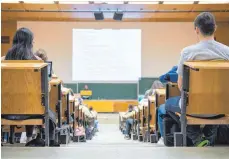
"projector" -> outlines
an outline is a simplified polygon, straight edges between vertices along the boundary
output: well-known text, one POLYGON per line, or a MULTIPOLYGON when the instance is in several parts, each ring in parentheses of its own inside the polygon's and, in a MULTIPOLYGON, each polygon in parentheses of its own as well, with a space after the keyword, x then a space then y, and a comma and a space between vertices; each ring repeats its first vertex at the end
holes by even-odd
POLYGON ((95 20, 104 20, 104 17, 103 12, 94 12, 95 20))
POLYGON ((123 17, 123 13, 121 12, 115 12, 113 18, 115 20, 121 21, 123 17))

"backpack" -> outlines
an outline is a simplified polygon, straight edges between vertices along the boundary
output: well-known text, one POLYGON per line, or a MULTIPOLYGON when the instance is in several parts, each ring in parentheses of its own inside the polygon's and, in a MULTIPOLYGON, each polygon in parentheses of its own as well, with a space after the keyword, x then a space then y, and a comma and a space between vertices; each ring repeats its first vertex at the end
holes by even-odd
POLYGON ((44 147, 45 146, 45 142, 42 138, 41 140, 41 135, 39 134, 36 135, 38 136, 34 139, 28 142, 25 146, 28 147, 44 147))
POLYGON ((75 129, 74 136, 84 136, 85 134, 85 129, 83 127, 79 127, 75 129))
POLYGON ((164 134, 162 134, 164 139, 164 143, 165 145, 171 147, 169 146, 174 146, 174 134, 175 132, 179 132, 180 130, 178 123, 170 117, 169 116, 165 116, 163 119, 163 124, 164 134))
MULTIPOLYGON (((181 132, 181 127, 180 120, 179 115, 178 117, 175 113, 168 111, 167 110, 167 115, 164 115, 162 116, 163 120, 163 124, 164 134, 162 134, 164 139, 164 144, 169 147, 174 146, 174 133, 177 132, 181 132)), ((193 146, 192 140, 187 137, 187 146, 193 146)))

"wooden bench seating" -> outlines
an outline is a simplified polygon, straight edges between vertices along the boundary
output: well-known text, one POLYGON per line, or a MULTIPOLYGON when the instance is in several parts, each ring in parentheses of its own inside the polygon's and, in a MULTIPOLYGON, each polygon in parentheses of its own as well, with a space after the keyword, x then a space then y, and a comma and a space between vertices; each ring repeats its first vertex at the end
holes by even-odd
MULTIPOLYGON (((49 120, 57 121, 56 120, 55 116, 52 115, 50 110, 48 100, 49 102, 48 87, 48 71, 47 64, 40 61, 35 61, 37 62, 32 61, 20 60, 11 61, 5 60, 7 61, 2 61, 1 68, 2 74, 1 87, 2 85, 1 92, 1 105, 2 125, 43 125, 45 120, 45 145, 49 147, 49 120), (22 120, 8 120, 6 117, 10 115, 15 116, 23 115, 32 117, 37 116, 41 117, 36 119, 22 120)), ((11 141, 13 144, 14 136, 14 131, 11 134, 11 141)))
MULTIPOLYGON (((216 119, 204 119, 190 116, 186 116, 188 126, 189 125, 227 125, 229 122, 229 115, 225 115, 225 117, 223 117, 216 119)), ((179 116, 181 116, 181 114, 179 113, 175 113, 179 116)))
POLYGON ((202 125, 200 124, 207 125, 205 124, 212 125, 229 124, 229 119, 228 115, 219 119, 202 119, 188 116, 185 114, 193 114, 197 115, 204 114, 202 115, 215 114, 229 114, 229 106, 228 108, 229 100, 229 61, 192 61, 184 63, 183 76, 183 85, 182 87, 183 91, 181 106, 181 112, 180 116, 181 126, 181 133, 174 133, 174 140, 175 146, 187 146, 187 140, 186 138, 187 134, 186 129, 187 125, 202 125))
POLYGON ((62 104, 62 113, 63 121, 61 122, 66 122, 66 124, 69 124, 70 110, 70 104, 69 97, 70 89, 64 88, 62 91, 62 100, 61 98, 62 104))

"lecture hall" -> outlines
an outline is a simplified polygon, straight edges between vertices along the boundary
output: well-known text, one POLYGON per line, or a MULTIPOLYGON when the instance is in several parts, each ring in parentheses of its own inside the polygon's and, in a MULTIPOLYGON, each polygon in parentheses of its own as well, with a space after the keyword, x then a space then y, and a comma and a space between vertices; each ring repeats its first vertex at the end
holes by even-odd
POLYGON ((68 159, 78 158, 87 159, 127 159, 140 158, 147 159, 151 158, 164 159, 227 159, 229 154, 229 0, 19 0, 1 0, 1 146, 1 159, 29 159, 33 158, 68 159))

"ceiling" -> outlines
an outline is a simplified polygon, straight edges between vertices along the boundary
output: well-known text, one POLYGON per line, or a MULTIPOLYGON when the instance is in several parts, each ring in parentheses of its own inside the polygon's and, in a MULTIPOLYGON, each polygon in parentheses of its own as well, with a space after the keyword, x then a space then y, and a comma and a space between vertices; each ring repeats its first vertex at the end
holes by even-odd
POLYGON ((141 21, 145 22, 152 21, 192 21, 200 12, 207 11, 211 11, 215 16, 217 21, 225 21, 229 22, 229 3, 225 4, 103 4, 60 4, 56 3, 50 4, 40 4, 18 3, 2 3, 1 5, 2 21, 18 20, 23 21, 94 21, 94 11, 103 11, 105 19, 105 21, 113 21, 113 16, 115 11, 122 11, 124 14, 123 21, 141 21))

